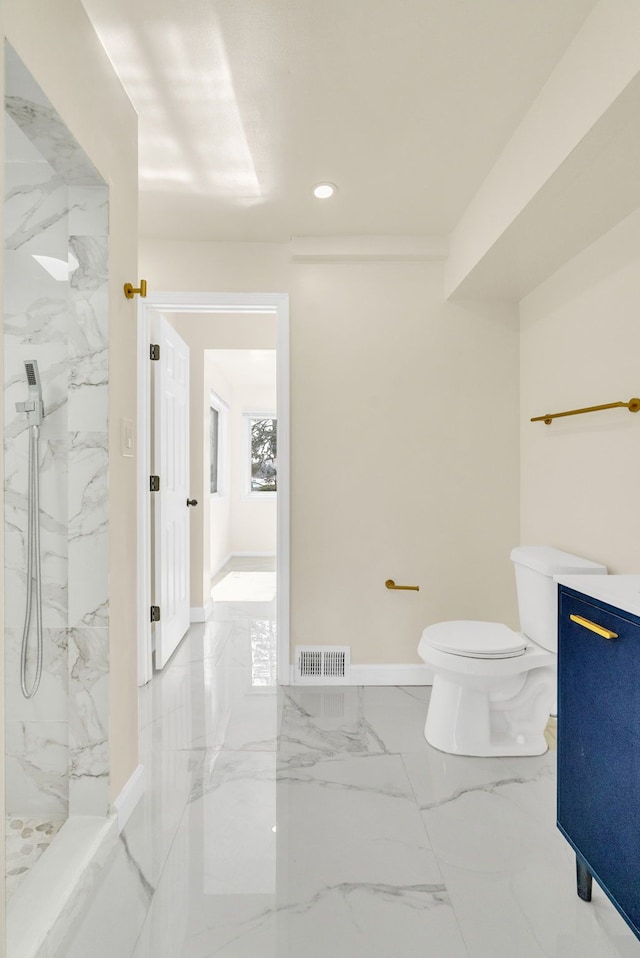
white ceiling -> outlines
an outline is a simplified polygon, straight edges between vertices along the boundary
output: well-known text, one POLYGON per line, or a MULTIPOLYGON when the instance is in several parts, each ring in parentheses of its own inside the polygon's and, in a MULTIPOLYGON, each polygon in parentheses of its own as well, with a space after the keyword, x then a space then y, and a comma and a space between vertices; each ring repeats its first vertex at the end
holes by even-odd
POLYGON ((140 222, 142 235, 182 239, 288 240, 290 236, 448 234, 471 199, 515 127, 593 6, 596 0, 179 0, 82 0, 140 117, 140 222), (338 184, 338 195, 325 203, 312 198, 311 185, 326 179, 338 184))

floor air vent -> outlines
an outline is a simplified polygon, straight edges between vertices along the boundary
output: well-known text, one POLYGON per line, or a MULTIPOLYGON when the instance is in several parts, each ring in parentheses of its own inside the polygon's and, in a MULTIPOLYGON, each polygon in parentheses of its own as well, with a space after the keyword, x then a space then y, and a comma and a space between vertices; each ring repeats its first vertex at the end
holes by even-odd
POLYGON ((350 647, 326 646, 313 647, 309 646, 296 646, 296 658, 295 681, 300 684, 349 684, 350 658, 350 647))

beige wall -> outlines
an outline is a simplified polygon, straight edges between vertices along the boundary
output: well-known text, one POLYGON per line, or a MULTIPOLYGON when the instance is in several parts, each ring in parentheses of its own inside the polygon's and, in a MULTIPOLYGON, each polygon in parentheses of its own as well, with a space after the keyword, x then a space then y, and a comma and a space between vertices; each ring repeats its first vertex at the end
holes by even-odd
MULTIPOLYGON (((6 880, 5 829, 4 824, 6 820, 5 785, 5 760, 3 747, 3 758, 0 765, 0 955, 4 956, 6 949, 6 880)), ((5 648, 3 627, 0 639, 0 742, 5 743, 5 648)), ((2 155, 3 161, 0 165, 0 196, 5 197, 5 168, 4 122, 0 130, 0 141, 2 145, 2 155)), ((0 86, 4 99, 4 41, 0 46, 0 86)), ((0 288, 4 303, 4 255, 0 259, 0 288)), ((4 575, 0 579, 0 605, 4 624, 4 575)), ((0 419, 4 423, 4 387, 0 392, 0 419)), ((4 475, 4 442, 0 447, 0 474, 4 475)), ((0 361, 4 369, 4 336, 0 336, 0 361)), ((0 224, 1 235, 4 236, 4 200, 1 205, 0 224)), ((4 569, 4 536, 0 536, 0 558, 4 569)), ((4 37, 5 31, 2 11, 0 6, 0 26, 4 37)), ((4 488, 0 492, 0 503, 4 513, 4 488)))
POLYGON ((518 337, 516 309, 505 304, 445 304, 443 263, 376 263, 291 264, 288 247, 275 244, 201 244, 142 240, 141 269, 154 290, 274 291, 291 294, 291 596, 292 643, 346 643, 358 663, 417 663, 416 647, 422 629, 430 622, 453 617, 481 617, 518 624, 509 550, 519 539, 518 490, 518 337), (391 593, 383 585, 390 576, 399 583, 420 584, 420 593, 391 593))
POLYGON ((637 173, 638 137, 637 117, 640 99, 640 4, 622 0, 599 0, 568 46, 451 233, 447 278, 447 292, 470 298, 479 294, 518 299, 638 205, 640 198, 637 173))
POLYGON ((521 357, 522 539, 530 543, 548 543, 605 563, 612 573, 640 572, 640 500, 637 493, 640 470, 640 416, 618 409, 555 421, 550 426, 529 422, 530 416, 628 399, 640 394, 639 358, 640 354, 640 215, 638 211, 552 276, 521 303, 521 357))
POLYGON ((111 798, 117 797, 137 765, 136 602, 135 495, 135 460, 120 456, 120 418, 136 419, 135 376, 135 305, 124 298, 122 287, 125 281, 137 281, 137 118, 78 0, 2 0, 0 7, 0 28, 110 187, 110 240, 109 251, 110 293, 109 488, 110 556, 111 798))

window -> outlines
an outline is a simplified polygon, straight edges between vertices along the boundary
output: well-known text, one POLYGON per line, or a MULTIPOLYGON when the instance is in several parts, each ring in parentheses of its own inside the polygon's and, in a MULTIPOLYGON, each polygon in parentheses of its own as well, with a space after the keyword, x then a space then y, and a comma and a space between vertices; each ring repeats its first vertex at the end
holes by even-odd
POLYGON ((218 474, 219 462, 219 410, 210 406, 210 494, 219 493, 219 478, 218 474))
POLYGON ((277 419, 272 415, 245 414, 246 418, 246 423, 249 466, 248 473, 248 490, 250 495, 256 494, 262 496, 277 493, 277 419))
POLYGON ((228 406, 224 400, 212 391, 210 395, 209 410, 209 435, 210 475, 210 495, 215 496, 224 496, 228 489, 228 478, 227 474, 228 466, 227 439, 227 422, 228 406))

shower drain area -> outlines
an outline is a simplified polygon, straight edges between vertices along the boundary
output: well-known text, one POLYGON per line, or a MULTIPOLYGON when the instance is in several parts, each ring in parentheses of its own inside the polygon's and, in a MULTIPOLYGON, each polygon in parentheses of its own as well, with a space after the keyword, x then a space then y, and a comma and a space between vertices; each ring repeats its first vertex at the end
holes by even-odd
POLYGON ((63 820, 45 820, 38 818, 22 818, 9 816, 6 820, 6 894, 9 899, 47 848, 64 823, 63 820))

